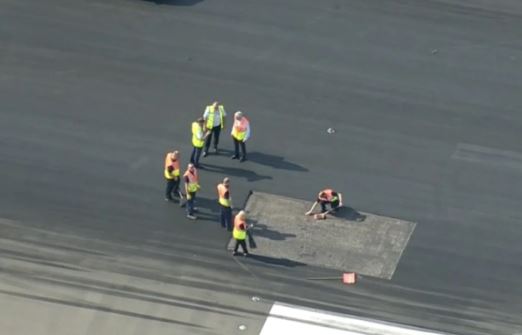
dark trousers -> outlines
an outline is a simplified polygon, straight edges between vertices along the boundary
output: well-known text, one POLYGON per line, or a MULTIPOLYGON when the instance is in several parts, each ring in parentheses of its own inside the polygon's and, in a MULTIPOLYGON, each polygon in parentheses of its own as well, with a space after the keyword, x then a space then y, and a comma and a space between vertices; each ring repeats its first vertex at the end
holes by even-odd
POLYGON ((221 210, 221 225, 222 227, 226 227, 228 231, 231 231, 232 229, 232 208, 221 205, 220 204, 221 210))
POLYGON ((326 201, 320 201, 321 209, 322 213, 326 212, 327 210, 327 206, 325 205, 329 204, 330 205, 332 210, 335 211, 339 206, 339 200, 337 200, 332 202, 326 201))
POLYGON ((206 139, 205 144, 205 152, 208 152, 211 142, 213 136, 214 138, 214 149, 216 149, 217 150, 219 142, 219 138, 221 129, 221 125, 219 125, 209 130, 209 134, 206 139))
POLYGON ((187 195, 187 201, 186 205, 187 215, 193 215, 194 213, 194 205, 196 194, 196 192, 188 192, 187 195))
POLYGON ((234 252, 236 253, 238 250, 239 246, 241 246, 244 253, 247 254, 248 252, 246 242, 246 240, 237 240, 236 238, 235 243, 234 252))
POLYGON ((246 146, 244 141, 240 141, 233 137, 235 153, 235 156, 240 157, 239 147, 240 148, 241 146, 241 156, 242 158, 246 158, 247 153, 246 152, 246 146))
POLYGON ((192 153, 191 155, 190 162, 196 166, 196 168, 199 164, 200 156, 201 156, 202 148, 193 147, 192 153))
POLYGON ((180 178, 178 177, 179 178, 170 179, 166 179, 167 182, 166 185, 165 197, 168 199, 172 200, 172 195, 178 196, 179 194, 179 186, 180 178))

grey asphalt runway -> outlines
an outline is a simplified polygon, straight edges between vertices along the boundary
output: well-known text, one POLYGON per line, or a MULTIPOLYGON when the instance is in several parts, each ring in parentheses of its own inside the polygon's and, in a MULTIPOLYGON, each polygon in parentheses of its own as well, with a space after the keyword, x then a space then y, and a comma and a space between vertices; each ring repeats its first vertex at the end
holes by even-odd
POLYGON ((1 0, 0 5, 0 319, 1 334, 258 334, 273 301, 277 301, 384 320, 451 333, 512 335, 522 333, 522 227, 522 40, 522 4, 517 1, 458 0, 289 0, 285 1, 223 0, 142 1, 138 0, 1 0), (416 227, 391 281, 365 277, 355 286, 343 286, 337 281, 316 282, 305 278, 338 275, 336 271, 267 258, 233 259, 225 250, 229 237, 218 225, 214 185, 226 175, 232 178, 233 198, 238 208, 250 189, 311 201, 319 190, 329 185, 343 192, 346 203, 358 210, 415 222, 416 227), (185 163, 190 153, 190 124, 215 97, 221 100, 230 114, 241 109, 252 122, 252 138, 248 141, 249 161, 241 163, 229 159, 232 144, 226 132, 222 138, 223 155, 204 158, 199 199, 200 221, 188 222, 181 207, 163 201, 163 162, 166 151, 179 148, 185 163))

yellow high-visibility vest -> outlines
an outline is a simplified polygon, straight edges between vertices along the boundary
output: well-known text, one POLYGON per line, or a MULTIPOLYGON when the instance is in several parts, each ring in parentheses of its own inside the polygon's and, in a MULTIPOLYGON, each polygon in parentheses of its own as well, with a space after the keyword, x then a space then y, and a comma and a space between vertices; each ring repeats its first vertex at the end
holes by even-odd
MULTIPOLYGON (((211 106, 207 106, 207 107, 209 111, 206 126, 207 129, 212 129, 214 126, 214 119, 216 110, 214 106, 210 105, 211 106)), ((218 110, 220 118, 220 125, 222 129, 224 126, 224 108, 222 105, 218 105, 218 110)))
POLYGON ((245 240, 247 235, 246 230, 241 230, 235 227, 234 226, 233 233, 233 238, 237 240, 245 240))
POLYGON ((243 141, 245 140, 249 123, 248 118, 244 117, 240 120, 235 120, 233 126, 231 134, 233 137, 239 141, 243 141))
POLYGON ((198 191, 200 187, 199 182, 199 178, 196 170, 192 175, 188 169, 184 174, 184 177, 188 178, 187 188, 188 192, 196 192, 198 191))
POLYGON ((167 153, 165 160, 165 165, 164 174, 165 178, 171 180, 176 178, 180 176, 179 161, 180 160, 173 160, 174 158, 172 153, 167 153), (173 166, 173 171, 171 172, 168 171, 169 166, 173 166))
POLYGON ((197 148, 201 148, 203 147, 205 142, 204 139, 199 139, 200 135, 202 138, 203 133, 203 129, 202 128, 198 122, 193 122, 192 125, 192 142, 193 146, 197 148))
POLYGON ((168 168, 167 168, 164 170, 164 174, 165 178, 170 180, 175 179, 180 176, 180 170, 174 170, 171 172, 168 171, 168 168))
POLYGON ((247 236, 246 229, 246 222, 238 218, 240 217, 236 216, 234 219, 233 238, 237 240, 245 240, 247 236), (238 229, 241 224, 243 224, 245 228, 245 230, 238 229))
POLYGON ((218 192, 219 200, 218 199, 219 204, 220 204, 225 207, 230 207, 230 202, 231 204, 230 197, 230 192, 229 195, 229 199, 227 199, 224 197, 226 192, 228 191, 224 184, 218 184, 217 188, 218 192))

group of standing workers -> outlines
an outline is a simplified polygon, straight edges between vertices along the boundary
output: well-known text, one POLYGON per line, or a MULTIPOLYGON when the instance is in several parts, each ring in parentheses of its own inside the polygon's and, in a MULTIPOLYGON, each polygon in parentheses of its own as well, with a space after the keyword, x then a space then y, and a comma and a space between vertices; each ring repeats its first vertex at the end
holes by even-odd
MULTIPOLYGON (((207 157, 212 143, 215 155, 219 153, 218 147, 221 131, 225 128, 226 112, 223 105, 216 101, 210 105, 206 107, 202 116, 192 123, 192 143, 193 147, 188 166, 183 174, 184 188, 184 194, 180 189, 181 178, 180 165, 180 154, 178 150, 166 153, 164 174, 166 181, 165 201, 173 201, 174 197, 178 198, 181 206, 186 206, 187 218, 193 220, 198 219, 194 214, 196 210, 194 203, 197 193, 200 189, 198 169, 203 167, 199 164, 200 156, 207 157)), ((221 226, 231 232, 235 242, 233 254, 237 256, 239 245, 243 250, 243 255, 248 255, 246 241, 248 230, 248 226, 246 222, 246 212, 240 211, 232 220, 232 201, 230 187, 230 179, 226 177, 217 186, 218 203, 220 207, 220 218, 221 226)), ((244 162, 247 158, 245 142, 250 138, 250 123, 240 110, 234 113, 234 121, 230 132, 234 145, 234 153, 231 158, 244 162)), ((319 193, 311 209, 304 214, 313 216, 316 220, 325 219, 328 214, 336 212, 343 205, 342 194, 330 189, 325 189, 319 193), (321 205, 321 212, 314 215, 313 211, 317 205, 321 205)))
MULTIPOLYGON (((208 156, 211 143, 213 139, 214 154, 219 152, 218 146, 221 132, 225 125, 226 112, 223 106, 216 101, 212 104, 207 106, 202 116, 192 123, 192 142, 193 148, 190 161, 196 168, 200 168, 200 157, 202 153, 204 157, 208 156)), ((237 111, 234 115, 234 119, 231 131, 231 135, 234 145, 234 154, 231 159, 239 159, 242 163, 247 159, 246 148, 246 142, 250 137, 250 121, 245 117, 241 111, 237 111)))
MULTIPOLYGON (((195 213, 198 210, 194 207, 196 195, 200 188, 198 170, 202 167, 199 161, 201 156, 207 157, 213 140, 213 147, 215 155, 219 153, 218 147, 221 131, 225 128, 226 112, 223 105, 217 101, 206 107, 202 116, 192 123, 192 152, 190 158, 190 162, 182 176, 180 170, 180 154, 177 150, 166 153, 164 175, 166 180, 165 201, 172 201, 177 197, 181 207, 186 206, 187 219, 197 220, 195 213), (184 195, 180 188, 181 178, 183 178, 184 186, 184 195)), ((235 256, 240 245, 243 250, 243 255, 248 255, 246 244, 247 231, 246 216, 245 211, 240 211, 232 221, 232 200, 230 192, 230 180, 227 176, 217 187, 218 201, 221 213, 220 219, 222 227, 231 232, 236 244, 233 251, 235 256)), ((240 110, 234 113, 234 119, 231 131, 231 135, 234 145, 234 154, 231 158, 243 162, 247 159, 246 142, 250 137, 250 123, 240 110)))

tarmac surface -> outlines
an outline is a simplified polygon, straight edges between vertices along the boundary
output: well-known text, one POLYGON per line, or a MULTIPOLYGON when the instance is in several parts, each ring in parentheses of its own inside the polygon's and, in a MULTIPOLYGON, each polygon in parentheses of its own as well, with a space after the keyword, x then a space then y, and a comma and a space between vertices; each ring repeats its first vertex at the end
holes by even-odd
MULTIPOLYGON (((255 253, 251 257, 257 257, 263 260, 267 257, 280 261, 281 264, 298 266, 313 265, 343 272, 355 272, 359 275, 375 277, 385 279, 391 279, 415 227, 415 223, 356 211, 345 205, 325 220, 317 220, 312 216, 302 215, 310 209, 310 202, 256 191, 249 195, 245 208, 250 226, 249 231, 253 237, 255 250, 249 250, 255 253)), ((231 237, 228 249, 232 251, 237 241, 231 237)), ((317 206, 313 213, 319 213, 321 209, 317 206)))
POLYGON ((0 9, 0 329, 7 334, 258 334, 274 301, 344 313, 457 334, 522 334, 522 227, 522 97, 522 5, 517 1, 313 0, 222 0, 143 1, 139 0, 1 0, 0 9), (344 193, 345 203, 358 210, 417 223, 391 281, 364 277, 355 287, 332 281, 310 281, 305 278, 340 275, 338 271, 312 266, 286 266, 269 260, 232 258, 225 249, 230 235, 219 227, 214 184, 229 175, 237 208, 251 189, 311 201, 319 190, 329 185, 344 193), (180 149, 186 162, 190 152, 190 124, 215 97, 222 101, 230 114, 239 109, 245 112, 252 124, 252 138, 248 141, 249 161, 241 163, 229 159, 232 143, 225 132, 222 140, 223 155, 204 157, 199 198, 200 220, 189 222, 176 204, 163 202, 163 160, 167 150, 180 149))

